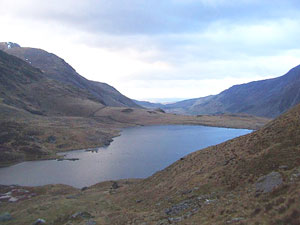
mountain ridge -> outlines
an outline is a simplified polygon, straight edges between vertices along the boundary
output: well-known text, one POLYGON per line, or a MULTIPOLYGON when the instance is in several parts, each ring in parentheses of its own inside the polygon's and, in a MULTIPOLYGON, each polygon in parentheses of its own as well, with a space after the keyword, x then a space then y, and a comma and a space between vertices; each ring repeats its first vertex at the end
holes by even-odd
POLYGON ((195 115, 205 115, 228 114, 247 114, 264 117, 274 118, 285 112, 300 102, 300 65, 299 65, 289 70, 285 75, 274 78, 250 82, 243 84, 235 85, 227 89, 216 95, 208 96, 199 98, 189 99, 171 104, 162 105, 161 108, 170 113, 175 113, 195 115))
POLYGON ((140 106, 135 103, 130 99, 123 95, 113 87, 105 83, 92 81, 88 80, 77 73, 75 69, 65 62, 65 60, 59 57, 52 53, 48 53, 48 52, 41 49, 31 48, 24 48, 19 46, 18 44, 12 43, 13 47, 9 48, 7 42, 0 42, 0 50, 2 50, 9 54, 13 55, 27 62, 33 66, 42 70, 49 78, 62 82, 73 85, 79 88, 84 89, 91 93, 100 103, 107 106, 124 107, 129 107, 140 108, 140 106))

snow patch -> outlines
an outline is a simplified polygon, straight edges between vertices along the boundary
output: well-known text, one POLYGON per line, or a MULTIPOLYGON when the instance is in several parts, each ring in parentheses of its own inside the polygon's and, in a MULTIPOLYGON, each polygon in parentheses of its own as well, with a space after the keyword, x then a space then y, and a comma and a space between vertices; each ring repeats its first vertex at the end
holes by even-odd
POLYGON ((0 200, 3 199, 10 199, 12 197, 9 195, 2 195, 4 196, 0 196, 0 200))
POLYGON ((8 50, 9 49, 11 48, 11 43, 10 42, 6 42, 8 50))
POLYGON ((29 61, 29 59, 25 58, 25 60, 30 64, 33 62, 29 61))
POLYGON ((8 49, 15 48, 15 47, 19 47, 21 46, 16 43, 10 42, 5 42, 8 49))

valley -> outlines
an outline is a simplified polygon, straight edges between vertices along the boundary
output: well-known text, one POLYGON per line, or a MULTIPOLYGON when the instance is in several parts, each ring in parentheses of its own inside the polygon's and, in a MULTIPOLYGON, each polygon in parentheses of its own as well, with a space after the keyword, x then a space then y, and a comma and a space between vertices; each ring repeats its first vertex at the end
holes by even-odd
POLYGON ((300 225, 300 48, 299 43, 300 1, 292 0, 278 1, 172 0, 157 1, 139 0, 124 1, 118 0, 53 0, 49 1, 29 0, 0 0, 0 23, 1 31, 0 50, 0 225, 300 225))
MULTIPOLYGON (((174 163, 146 178, 140 179, 118 179, 101 182, 88 187, 75 188, 67 185, 55 184, 34 187, 11 185, 0 185, 0 220, 3 225, 44 223, 56 225, 85 224, 201 224, 288 224, 297 225, 300 218, 299 206, 300 174, 299 141, 300 107, 297 103, 297 94, 289 90, 296 90, 298 78, 298 68, 294 69, 287 75, 274 80, 262 82, 275 87, 280 84, 286 84, 285 95, 280 92, 281 100, 276 102, 262 99, 260 95, 264 89, 256 89, 260 84, 250 84, 257 95, 246 97, 258 100, 261 111, 236 109, 232 110, 217 110, 212 113, 198 112, 193 115, 183 115, 181 110, 169 114, 160 108, 143 108, 139 103, 128 98, 109 85, 86 80, 61 58, 39 49, 23 48, 16 44, 9 44, 10 48, 5 49, 6 44, 1 44, 4 51, 0 51, 0 166, 6 166, 25 161, 60 158, 56 153, 81 149, 96 148, 109 145, 115 137, 119 136, 124 128, 154 125, 200 125, 214 127, 249 129, 256 131, 181 157, 174 163), (265 102, 269 101, 275 104, 273 109, 265 102), (268 119, 279 115, 275 120, 268 119)), ((234 87, 220 94, 235 93, 224 98, 229 101, 233 95, 238 98, 231 108, 246 106, 239 103, 244 101, 242 93, 248 93, 248 84, 234 87)), ((224 97, 210 96, 197 102, 206 105, 221 106, 214 101, 224 97)), ((178 103, 187 106, 191 103, 189 101, 178 103)))
POLYGON ((30 224, 39 219, 44 219, 49 224, 174 224, 229 224, 233 223, 246 224, 298 224, 300 218, 299 205, 300 176, 299 141, 300 106, 298 105, 288 112, 253 133, 192 153, 163 170, 146 179, 131 179, 103 182, 87 188, 78 189, 63 185, 50 185, 35 187, 1 186, 2 206, 2 212, 9 212, 10 219, 3 224, 30 224), (12 203, 6 201, 12 197, 19 200, 12 203))
POLYGON ((118 136, 122 128, 134 126, 178 124, 203 125, 207 126, 228 127, 250 129, 257 129, 269 121, 268 119, 250 116, 246 117, 224 116, 204 116, 200 117, 179 115, 168 114, 153 110, 139 109, 130 109, 128 113, 128 108, 106 107, 99 111, 92 117, 87 117, 66 116, 62 117, 56 116, 47 116, 33 115, 27 112, 21 111, 15 108, 0 104, 1 113, 2 119, 0 129, 1 148, 0 165, 4 166, 12 163, 19 162, 23 160, 46 159, 57 157, 55 153, 68 150, 72 150, 99 147, 107 145, 111 142, 113 137, 118 136))
POLYGON ((0 125, 0 139, 1 143, 0 150, 0 165, 4 166, 25 160, 48 159, 57 157, 56 152, 79 149, 98 147, 109 144, 114 136, 119 135, 120 130, 125 127, 161 124, 188 124, 252 129, 256 129, 267 123, 269 119, 245 115, 204 116, 195 116, 168 114, 162 110, 142 108, 126 97, 108 85, 99 83, 95 86, 94 84, 77 74, 74 69, 57 56, 38 49, 22 48, 15 44, 16 47, 7 49, 15 54, 26 54, 25 61, 0 50, 0 86, 1 90, 0 97, 0 125), (32 67, 35 63, 38 68, 32 67))

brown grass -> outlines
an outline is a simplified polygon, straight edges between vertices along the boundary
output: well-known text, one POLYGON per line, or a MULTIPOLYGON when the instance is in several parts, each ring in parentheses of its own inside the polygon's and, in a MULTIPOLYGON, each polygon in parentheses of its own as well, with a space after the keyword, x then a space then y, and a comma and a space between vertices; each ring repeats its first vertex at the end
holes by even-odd
POLYGON ((49 224, 85 224, 88 220, 82 217, 77 220, 71 220, 69 216, 79 211, 89 212, 98 224, 167 224, 171 223, 186 224, 263 224, 270 225, 299 224, 300 188, 300 134, 299 130, 300 118, 300 106, 294 109, 255 132, 191 154, 176 162, 167 168, 144 180, 127 180, 117 181, 120 188, 112 189, 112 182, 106 182, 98 184, 81 191, 65 186, 47 186, 31 189, 42 194, 31 199, 9 204, 4 202, 1 211, 12 212, 14 220, 4 224, 30 224, 37 218, 45 218, 49 224), (277 171, 282 175, 284 183, 272 192, 265 194, 256 194, 254 185, 260 176, 267 174, 272 171, 277 171), (70 199, 66 196, 80 194, 74 199, 70 199), (165 214, 169 209, 174 210, 169 214, 165 214))

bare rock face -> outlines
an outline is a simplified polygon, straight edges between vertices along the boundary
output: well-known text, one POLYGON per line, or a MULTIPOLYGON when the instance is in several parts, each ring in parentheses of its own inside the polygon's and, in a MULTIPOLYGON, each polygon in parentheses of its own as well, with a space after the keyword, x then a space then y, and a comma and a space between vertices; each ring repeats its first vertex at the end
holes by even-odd
POLYGON ((281 174, 277 172, 272 172, 267 175, 261 177, 257 180, 256 185, 256 192, 268 193, 272 191, 277 187, 281 185, 283 182, 283 180, 281 174))

